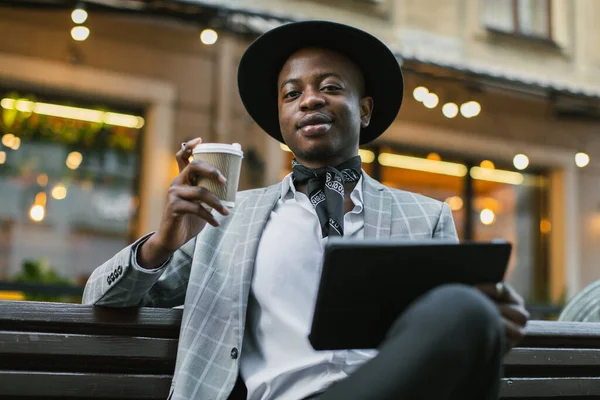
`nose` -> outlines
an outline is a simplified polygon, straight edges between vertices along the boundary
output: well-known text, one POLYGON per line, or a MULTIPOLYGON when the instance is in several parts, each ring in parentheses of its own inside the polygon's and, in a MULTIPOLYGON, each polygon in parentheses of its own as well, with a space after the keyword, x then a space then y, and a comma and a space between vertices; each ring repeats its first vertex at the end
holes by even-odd
POLYGON ((305 111, 316 110, 321 108, 325 105, 326 101, 323 95, 317 90, 310 88, 306 88, 302 96, 300 103, 300 107, 301 111, 305 111))

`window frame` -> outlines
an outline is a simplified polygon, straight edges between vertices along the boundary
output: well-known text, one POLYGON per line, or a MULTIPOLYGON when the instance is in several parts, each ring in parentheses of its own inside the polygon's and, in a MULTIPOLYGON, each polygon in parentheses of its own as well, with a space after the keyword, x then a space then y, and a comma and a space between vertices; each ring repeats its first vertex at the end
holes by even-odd
MULTIPOLYGON (((545 17, 546 31, 546 35, 523 33, 520 20, 519 2, 522 0, 510 0, 513 27, 512 30, 504 29, 491 26, 484 21, 485 26, 488 31, 520 37, 535 39, 543 41, 554 42, 553 17, 553 13, 552 9, 553 5, 553 0, 545 0, 546 10, 545 17)), ((485 2, 490 0, 484 0, 484 5, 485 7, 485 2)))

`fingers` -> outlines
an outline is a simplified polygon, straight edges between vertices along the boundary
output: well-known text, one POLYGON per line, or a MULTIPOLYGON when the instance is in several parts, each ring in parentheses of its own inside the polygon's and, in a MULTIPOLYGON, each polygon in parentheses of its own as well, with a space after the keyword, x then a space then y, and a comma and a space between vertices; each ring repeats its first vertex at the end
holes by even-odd
POLYGON ((517 345, 525 337, 525 326, 530 316, 524 306, 524 302, 521 296, 509 285, 505 284, 503 292, 499 294, 495 284, 480 284, 475 286, 482 292, 495 302, 503 319, 509 349, 517 345))
POLYGON ((525 304, 525 302, 521 295, 510 285, 506 283, 504 283, 504 290, 505 294, 506 302, 514 304, 523 305, 525 304))
POLYGON ((193 147, 203 142, 201 138, 195 138, 187 142, 184 142, 179 150, 176 154, 176 158, 180 174, 184 169, 189 163, 189 158, 192 154, 193 147))
POLYGON ((189 163, 188 158, 192 148, 201 142, 201 138, 197 138, 182 145, 182 149, 177 154, 177 160, 180 171, 179 175, 174 179, 169 190, 169 205, 171 213, 175 215, 194 214, 214 226, 219 225, 210 212, 205 206, 216 210, 223 215, 228 215, 229 211, 214 194, 204 186, 197 186, 197 182, 202 179, 212 179, 224 184, 226 180, 222 173, 216 168, 208 163, 198 162, 189 163))
POLYGON ((524 306, 524 302, 521 296, 508 284, 504 284, 504 289, 499 293, 496 284, 477 284, 477 288, 495 302, 503 319, 506 332, 506 337, 509 350, 517 345, 525 336, 525 326, 530 316, 524 306))
POLYGON ((520 327, 516 324, 509 320, 505 319, 504 318, 504 322, 506 334, 506 338, 508 342, 509 348, 515 347, 518 343, 522 341, 525 335, 525 331, 524 328, 520 327))
POLYGON ((499 294, 495 283, 486 284, 481 284, 475 285, 478 289, 489 297, 496 302, 523 305, 524 301, 522 297, 507 283, 503 283, 504 287, 503 293, 499 294))
POLYGON ((486 283, 484 284, 480 284, 476 285, 477 288, 493 300, 499 302, 506 302, 508 295, 508 291, 504 289, 503 293, 499 294, 495 283, 486 283))
POLYGON ((226 179, 220 171, 211 164, 201 162, 197 162, 189 163, 173 181, 172 185, 190 185, 195 186, 199 180, 206 179, 212 179, 217 181, 222 184, 226 183, 226 179))
POLYGON ((509 304, 500 304, 498 308, 502 316, 513 323, 517 326, 521 328, 525 327, 530 316, 528 312, 525 309, 525 308, 519 305, 509 304))
POLYGON ((529 318, 529 314, 522 306, 505 304, 499 306, 499 310, 503 318, 506 332, 506 337, 510 348, 511 348, 518 344, 525 336, 525 326, 529 318))
POLYGON ((174 196, 173 200, 180 199, 195 203, 202 203, 216 210, 223 215, 228 215, 229 211, 214 194, 204 187, 200 186, 172 186, 169 191, 170 195, 174 196))
POLYGON ((189 201, 179 198, 172 202, 171 207, 171 211, 174 216, 181 216, 189 214, 195 215, 199 217, 211 225, 215 227, 219 227, 219 224, 211 213, 203 207, 200 203, 196 202, 189 201))

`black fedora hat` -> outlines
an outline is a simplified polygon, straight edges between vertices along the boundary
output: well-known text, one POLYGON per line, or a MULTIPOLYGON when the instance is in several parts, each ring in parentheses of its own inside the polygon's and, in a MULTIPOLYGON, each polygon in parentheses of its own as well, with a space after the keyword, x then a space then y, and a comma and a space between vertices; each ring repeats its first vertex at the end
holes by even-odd
POLYGON ((398 61, 389 48, 377 38, 366 32, 347 25, 326 21, 317 20, 284 24, 265 33, 255 40, 247 49, 241 59, 238 70, 238 87, 241 99, 247 111, 259 126, 275 139, 283 142, 279 124, 277 80, 281 68, 290 55, 301 48, 314 47, 330 49, 344 54, 361 69, 365 80, 365 95, 373 97, 374 105, 372 117, 369 126, 361 130, 360 145, 370 142, 382 134, 394 121, 399 111, 403 97, 403 77, 398 61))

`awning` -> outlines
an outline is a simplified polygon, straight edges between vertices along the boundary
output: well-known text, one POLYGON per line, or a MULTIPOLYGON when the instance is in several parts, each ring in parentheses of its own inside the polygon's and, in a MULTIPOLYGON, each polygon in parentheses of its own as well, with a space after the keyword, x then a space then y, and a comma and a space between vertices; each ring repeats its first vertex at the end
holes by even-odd
MULTIPOLYGON (((283 23, 292 22, 293 18, 253 10, 237 5, 233 6, 226 1, 220 0, 85 0, 81 2, 88 11, 108 13, 112 12, 127 13, 139 13, 159 18, 166 18, 175 19, 183 22, 201 25, 209 25, 214 28, 231 30, 240 34, 247 34, 258 35, 283 23)), ((79 0, 0 0, 0 7, 23 8, 49 10, 73 9, 79 0)))
POLYGON ((440 59, 429 55, 417 54, 407 52, 397 51, 396 55, 404 63, 412 63, 433 66, 445 69, 450 71, 462 73, 477 79, 493 81, 500 83, 519 86, 548 93, 553 93, 592 99, 600 99, 600 88, 596 87, 588 86, 537 74, 533 74, 525 71, 503 67, 498 67, 487 64, 480 64, 463 60, 457 61, 440 59))
MULTIPOLYGON (((236 1, 212 0, 85 0, 86 6, 91 10, 141 13, 160 18, 172 18, 185 22, 210 25, 217 29, 225 29, 236 33, 254 37, 282 24, 295 21, 294 17, 242 6, 236 1)), ((489 64, 480 64, 465 60, 452 60, 437 58, 433 55, 400 49, 394 52, 401 63, 410 63, 438 67, 450 71, 466 75, 468 79, 493 82, 515 89, 519 88, 540 92, 545 95, 559 94, 588 99, 600 99, 600 88, 564 80, 534 74, 520 70, 494 66, 489 64)), ((76 0, 0 0, 0 6, 40 8, 71 8, 76 4, 76 0)))

